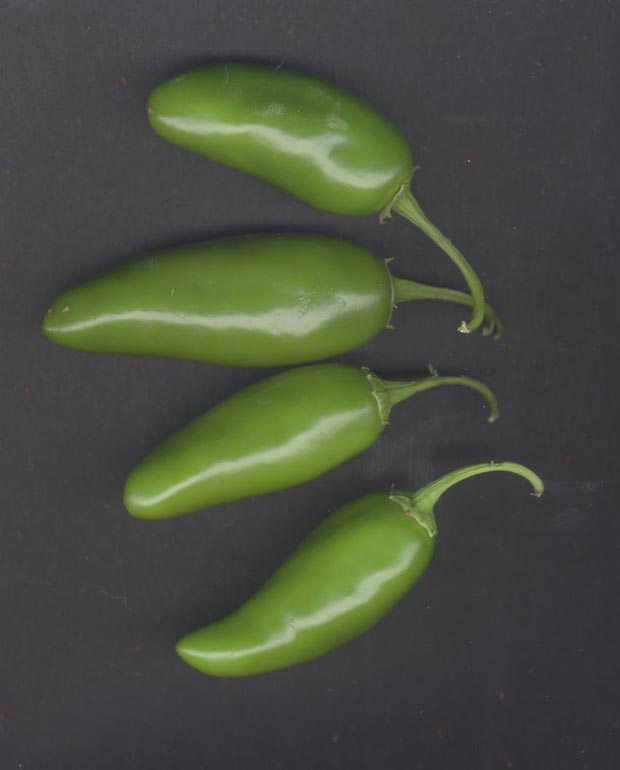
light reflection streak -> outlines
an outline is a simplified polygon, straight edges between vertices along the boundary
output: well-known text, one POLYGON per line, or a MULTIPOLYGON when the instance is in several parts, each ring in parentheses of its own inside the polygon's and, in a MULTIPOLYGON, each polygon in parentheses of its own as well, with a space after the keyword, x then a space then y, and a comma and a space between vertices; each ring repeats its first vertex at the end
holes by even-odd
MULTIPOLYGON (((301 458, 314 446, 325 443, 326 439, 333 436, 364 416, 365 407, 356 410, 326 416, 301 433, 297 433, 286 442, 268 446, 253 453, 233 460, 223 460, 204 468, 172 485, 167 484, 165 489, 159 493, 143 494, 132 490, 133 497, 140 506, 156 506, 189 488, 202 484, 212 478, 233 474, 237 476, 247 470, 257 471, 259 466, 272 467, 279 462, 290 464, 296 457, 301 458)), ((301 478, 290 483, 300 483, 305 479, 301 478)), ((179 457, 179 465, 183 467, 182 457, 179 457)), ((151 479, 146 487, 152 486, 151 479)))
MULTIPOLYGON (((302 337, 331 323, 334 317, 342 316, 345 308, 349 312, 361 312, 373 306, 375 299, 371 294, 340 293, 330 304, 313 307, 279 309, 262 312, 234 313, 223 313, 213 314, 151 308, 145 309, 121 310, 117 312, 99 313, 88 318, 72 319, 69 312, 62 316, 58 330, 64 332, 84 332, 100 326, 135 322, 147 325, 158 324, 183 327, 194 327, 212 331, 256 331, 272 336, 287 336, 302 337)), ((49 328, 53 332, 53 324, 51 320, 47 323, 49 328)), ((179 290, 175 296, 181 296, 179 290)))
POLYGON ((209 661, 220 660, 232 661, 238 658, 244 658, 290 644, 298 634, 327 624, 330 619, 343 616, 370 602, 375 595, 379 593, 384 585, 401 574, 411 561, 411 548, 401 553, 397 561, 385 569, 376 571, 360 582, 352 592, 308 615, 291 617, 277 632, 261 643, 236 650, 228 650, 222 651, 193 649, 185 651, 197 659, 203 657, 209 661))
POLYGON ((249 123, 234 126, 229 123, 202 119, 198 117, 174 117, 166 116, 159 118, 162 122, 180 132, 194 135, 199 138, 216 139, 231 137, 246 136, 282 154, 309 161, 318 166, 324 175, 339 185, 371 190, 393 181, 394 169, 382 170, 361 169, 351 170, 344 164, 340 165, 333 156, 338 148, 348 143, 350 139, 338 133, 326 132, 308 137, 294 136, 288 131, 272 127, 249 123))

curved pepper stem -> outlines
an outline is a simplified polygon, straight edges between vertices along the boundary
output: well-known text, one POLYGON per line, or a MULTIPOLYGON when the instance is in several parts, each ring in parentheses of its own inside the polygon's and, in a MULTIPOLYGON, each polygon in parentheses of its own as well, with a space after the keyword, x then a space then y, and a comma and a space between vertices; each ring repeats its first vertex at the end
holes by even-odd
MULTIPOLYGON (((471 295, 454 289, 423 284, 407 279, 392 276, 394 291, 394 301, 397 306, 401 302, 417 300, 437 300, 451 302, 473 308, 473 300, 471 295)), ((493 309, 489 304, 485 304, 484 317, 484 324, 482 328, 483 335, 487 336, 492 334, 495 339, 499 339, 505 330, 503 324, 493 309)))
POLYGON ((486 401, 490 410, 488 421, 492 424, 499 416, 499 409, 496 397, 489 387, 477 380, 466 376, 439 376, 435 369, 429 364, 430 376, 421 380, 399 381, 384 380, 366 368, 363 369, 373 389, 373 393, 378 403, 381 418, 383 423, 387 425, 390 412, 393 406, 415 394, 443 385, 458 385, 467 387, 479 393, 486 401))
POLYGON ((464 333, 472 332, 479 328, 485 317, 485 304, 483 287, 479 278, 464 256, 454 245, 426 216, 407 185, 403 185, 395 197, 379 216, 382 222, 393 210, 418 227, 448 255, 461 273, 469 288, 472 298, 472 313, 469 322, 463 321, 458 330, 464 333))
POLYGON ((408 516, 412 517, 426 530, 430 537, 436 536, 437 530, 434 512, 434 506, 443 494, 454 485, 470 477, 491 472, 509 472, 520 476, 529 481, 533 489, 532 495, 539 497, 544 493, 544 485, 541 479, 535 472, 523 465, 513 462, 489 462, 464 467, 451 472, 430 483, 417 492, 406 492, 396 491, 390 494, 390 499, 399 504, 408 516))

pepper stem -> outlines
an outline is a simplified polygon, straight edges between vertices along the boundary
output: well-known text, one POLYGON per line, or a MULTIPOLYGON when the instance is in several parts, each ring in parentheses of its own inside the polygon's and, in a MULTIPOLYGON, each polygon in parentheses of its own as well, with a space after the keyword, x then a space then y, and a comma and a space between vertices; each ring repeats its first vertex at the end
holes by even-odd
POLYGON ((406 183, 380 215, 380 219, 384 219, 390 215, 391 210, 395 211, 418 227, 449 256, 461 273, 469 288, 472 298, 472 313, 469 322, 463 321, 458 330, 466 334, 472 332, 479 328, 484 319, 485 309, 484 293, 482 285, 476 273, 463 255, 454 245, 426 216, 406 183))
POLYGON ((488 421, 492 423, 499 417, 499 410, 496 397, 489 387, 475 379, 465 376, 439 376, 436 370, 429 365, 431 376, 421 380, 397 381, 384 380, 368 370, 364 369, 367 377, 373 389, 373 393, 377 401, 382 421, 387 424, 389 415, 393 406, 415 394, 443 385, 459 385, 468 387, 477 392, 486 400, 490 410, 488 421))
POLYGON ((434 513, 434 507, 442 494, 454 485, 470 477, 491 472, 508 472, 521 476, 531 483, 534 496, 539 497, 544 493, 544 485, 540 477, 530 469, 520 464, 513 462, 488 462, 464 467, 451 472, 430 483, 417 492, 406 492, 396 491, 390 494, 390 499, 399 504, 408 516, 412 517, 426 530, 430 537, 436 536, 437 528, 434 513))
MULTIPOLYGON (((473 307, 473 300, 471 295, 454 289, 423 284, 407 279, 392 276, 394 291, 394 304, 415 300, 441 300, 456 303, 469 307, 473 307)), ((493 309, 489 304, 485 304, 484 323, 482 331, 485 336, 493 334, 494 339, 499 339, 505 330, 503 324, 493 309)))

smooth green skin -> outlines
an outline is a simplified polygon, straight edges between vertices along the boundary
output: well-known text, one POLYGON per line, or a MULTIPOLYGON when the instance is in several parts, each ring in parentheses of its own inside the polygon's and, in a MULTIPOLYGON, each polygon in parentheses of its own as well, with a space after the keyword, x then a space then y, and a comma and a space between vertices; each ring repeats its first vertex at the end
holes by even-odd
POLYGON ((371 384, 359 368, 336 364, 323 364, 289 370, 275 375, 243 389, 225 400, 169 439, 144 460, 132 473, 126 483, 124 501, 129 512, 136 517, 153 519, 171 517, 232 500, 294 486, 316 477, 370 446, 382 431, 382 422, 371 384))
POLYGON ((159 519, 180 515, 221 503, 287 488, 315 478, 368 448, 378 437, 387 421, 393 405, 415 393, 445 384, 465 385, 479 392, 491 406, 491 422, 497 415, 497 405, 493 395, 484 385, 468 378, 431 376, 418 381, 402 382, 385 381, 368 371, 342 364, 321 364, 287 370, 245 388, 225 400, 169 439, 145 459, 131 474, 126 483, 124 501, 129 513, 140 518, 159 519))
POLYGON ((452 260, 463 276, 472 296, 472 313, 469 321, 460 323, 459 331, 470 333, 480 327, 485 319, 484 291, 481 282, 461 252, 427 217, 410 191, 410 180, 415 169, 407 142, 400 132, 371 107, 349 93, 326 81, 285 69, 230 63, 194 70, 163 83, 150 94, 147 113, 153 129, 169 142, 263 179, 287 191, 315 207, 339 214, 364 215, 379 213, 382 221, 395 211, 423 230, 452 260))
POLYGON ((211 66, 189 72, 159 85, 151 94, 148 101, 149 120, 154 130, 171 143, 256 176, 291 193, 313 206, 334 213, 360 215, 378 213, 394 198, 403 184, 407 184, 414 170, 410 149, 402 134, 370 106, 335 85, 307 75, 283 69, 237 64, 211 66))
MULTIPOLYGON (((43 320, 42 331, 52 341, 63 346, 92 352, 163 356, 236 366, 279 366, 304 363, 334 356, 363 344, 388 326, 395 303, 416 300, 440 300, 471 306, 471 295, 449 289, 431 286, 392 276, 385 262, 353 243, 317 235, 283 234, 236 237, 170 250, 146 257, 70 289, 55 300, 43 320)), ((485 333, 501 335, 501 322, 487 305, 485 333)))
POLYGON ((370 495, 352 502, 327 518, 299 547, 256 594, 232 614, 181 639, 176 648, 182 659, 203 673, 224 677, 255 675, 287 667, 319 656, 354 638, 377 623, 406 594, 422 575, 432 557, 437 530, 434 514, 434 505, 443 492, 455 483, 471 476, 492 471, 509 471, 525 477, 531 482, 537 495, 543 494, 542 482, 532 471, 514 463, 486 464, 461 468, 433 482, 417 493, 397 492, 370 495))
POLYGON ((237 366, 278 366, 319 360, 350 350, 378 334, 391 318, 394 289, 386 263, 354 244, 326 237, 296 234, 252 236, 217 240, 211 243, 172 250, 141 259, 67 291, 54 301, 43 322, 43 334, 58 344, 89 351, 164 356, 237 366))
POLYGON ((385 494, 373 494, 350 503, 328 518, 298 549, 260 590, 234 613, 214 624, 190 634, 178 643, 177 652, 188 663, 204 673, 219 676, 247 676, 286 667, 321 655, 352 639, 377 623, 405 595, 421 576, 432 556, 435 542, 418 523, 405 515, 402 508, 385 494))

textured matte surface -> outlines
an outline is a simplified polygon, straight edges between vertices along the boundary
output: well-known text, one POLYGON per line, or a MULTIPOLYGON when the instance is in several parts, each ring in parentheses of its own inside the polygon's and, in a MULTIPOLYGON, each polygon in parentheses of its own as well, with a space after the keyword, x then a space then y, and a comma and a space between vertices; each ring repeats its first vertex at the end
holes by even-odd
POLYGON ((0 478, 0 766, 11 770, 265 768, 374 770, 536 768, 615 770, 619 765, 618 630, 619 488, 617 415, 618 373, 618 84, 614 2, 447 0, 261 2, 5 0, 1 4, 0 199, 0 478), (396 329, 346 358, 388 375, 422 369, 429 360, 445 373, 465 371, 494 385, 504 414, 494 427, 486 424, 477 396, 454 389, 432 392, 395 411, 392 425, 369 452, 303 488, 163 523, 133 521, 121 507, 123 479, 145 452, 195 415, 260 373, 168 361, 90 356, 51 346, 37 329, 52 297, 73 283, 146 250, 226 233, 296 227, 354 239, 385 257, 395 256, 395 273, 461 286, 447 258, 404 221, 378 222, 321 214, 261 183, 167 146, 148 128, 144 99, 155 83, 187 67, 226 56, 293 65, 331 78, 369 99, 406 132, 421 166, 414 187, 423 206, 477 267, 508 329, 501 343, 455 333, 461 311, 427 304, 400 308, 396 329), (238 605, 328 511, 364 492, 421 484, 459 464, 507 457, 530 464, 544 476, 549 492, 539 501, 528 496, 525 482, 498 475, 470 481, 445 497, 438 508, 440 536, 435 557, 422 582, 379 627, 336 653, 298 668, 251 680, 225 681, 201 677, 173 655, 175 639, 238 605))

